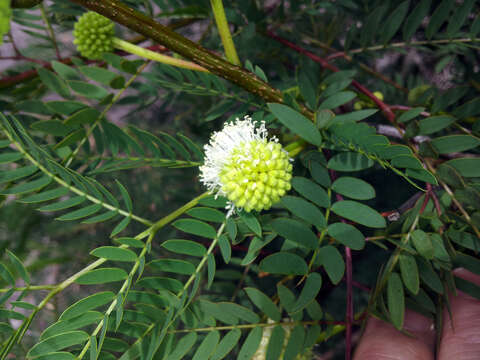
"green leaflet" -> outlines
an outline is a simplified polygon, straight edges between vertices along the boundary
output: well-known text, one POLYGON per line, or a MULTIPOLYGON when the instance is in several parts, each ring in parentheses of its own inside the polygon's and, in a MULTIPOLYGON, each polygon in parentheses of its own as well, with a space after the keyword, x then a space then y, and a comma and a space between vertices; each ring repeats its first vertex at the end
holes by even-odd
POLYGON ((313 123, 306 118, 301 114, 287 106, 282 104, 269 103, 268 106, 270 110, 278 119, 281 123, 307 141, 315 145, 320 146, 322 142, 322 138, 318 130, 313 123))
POLYGON ((345 200, 341 200, 343 201, 338 201, 332 205, 331 210, 335 213, 340 216, 358 223, 362 225, 374 228, 382 228, 386 226, 385 219, 376 211, 370 207, 361 203, 355 201, 345 200))

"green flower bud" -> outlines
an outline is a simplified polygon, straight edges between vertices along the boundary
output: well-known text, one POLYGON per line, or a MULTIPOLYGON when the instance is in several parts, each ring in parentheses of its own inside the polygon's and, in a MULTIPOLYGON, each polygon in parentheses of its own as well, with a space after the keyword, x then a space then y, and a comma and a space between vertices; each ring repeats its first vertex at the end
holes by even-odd
POLYGON ((89 59, 94 60, 101 59, 104 53, 112 51, 114 48, 113 44, 114 32, 114 23, 109 19, 95 12, 90 11, 83 14, 75 24, 73 33, 74 37, 74 43, 81 55, 89 59))

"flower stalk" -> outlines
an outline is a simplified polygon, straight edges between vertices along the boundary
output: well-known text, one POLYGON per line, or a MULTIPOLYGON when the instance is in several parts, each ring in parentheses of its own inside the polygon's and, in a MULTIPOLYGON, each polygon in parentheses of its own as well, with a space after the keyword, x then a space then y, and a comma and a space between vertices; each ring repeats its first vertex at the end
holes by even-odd
POLYGON ((122 50, 128 53, 140 56, 140 57, 158 62, 165 64, 187 69, 191 70, 204 72, 208 72, 208 70, 201 66, 192 62, 177 58, 165 55, 143 48, 139 46, 126 41, 119 38, 113 37, 113 46, 117 49, 122 50))
POLYGON ((237 65, 242 65, 239 58, 231 35, 226 17, 224 8, 222 0, 210 0, 211 5, 214 15, 217 26, 218 31, 224 48, 226 57, 232 64, 237 65))

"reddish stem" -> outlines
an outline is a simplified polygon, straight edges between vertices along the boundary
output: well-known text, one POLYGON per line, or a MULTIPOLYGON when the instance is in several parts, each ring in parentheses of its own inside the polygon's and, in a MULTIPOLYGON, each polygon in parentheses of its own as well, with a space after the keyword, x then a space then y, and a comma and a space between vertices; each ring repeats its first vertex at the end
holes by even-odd
POLYGON ((22 60, 36 63, 42 65, 47 65, 48 63, 48 62, 41 60, 26 57, 20 54, 21 55, 12 56, 0 57, 0 60, 22 60))
MULTIPOLYGON (((346 360, 350 360, 352 351, 352 326, 354 322, 353 301, 353 274, 352 267, 353 269, 351 249, 345 245, 345 255, 346 271, 345 278, 347 291, 346 292, 346 311, 345 334, 345 347, 346 345, 345 358, 346 360)), ((329 170, 329 174, 332 181, 335 181, 337 178, 337 173, 333 170, 329 170)), ((343 196, 339 194, 336 194, 337 201, 343 201, 343 196)), ((341 221, 347 224, 347 221, 342 218, 341 221)))
POLYGON ((346 274, 347 295, 346 300, 346 337, 345 339, 346 343, 346 347, 345 360, 351 360, 352 344, 352 325, 354 321, 353 310, 353 291, 352 287, 353 283, 352 266, 352 262, 351 249, 345 245, 346 274))
POLYGON ((352 285, 366 292, 370 292, 372 290, 369 287, 359 282, 352 280, 352 285))
MULTIPOLYGON (((314 61, 318 63, 323 67, 334 72, 338 72, 340 70, 335 66, 330 64, 326 60, 303 48, 275 34, 270 31, 266 31, 268 36, 300 53, 305 55, 314 61)), ((372 92, 355 80, 353 80, 352 85, 369 98, 382 110, 388 121, 395 125, 396 125, 395 119, 395 115, 387 104, 382 101, 375 96, 372 92)))

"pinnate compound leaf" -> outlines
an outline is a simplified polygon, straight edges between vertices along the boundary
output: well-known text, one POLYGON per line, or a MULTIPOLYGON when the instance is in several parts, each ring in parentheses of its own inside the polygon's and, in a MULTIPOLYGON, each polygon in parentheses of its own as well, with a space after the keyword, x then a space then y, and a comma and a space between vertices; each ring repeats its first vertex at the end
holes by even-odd
POLYGON ((357 223, 368 227, 377 228, 382 228, 386 227, 386 222, 382 215, 375 210, 368 206, 358 202, 347 200, 341 200, 343 201, 338 201, 332 205, 331 210, 336 214, 341 217, 351 220, 357 223))
POLYGON ((255 288, 248 287, 244 289, 244 290, 252 302, 264 313, 271 319, 275 321, 281 321, 281 313, 277 307, 269 297, 259 290, 255 288))
POLYGON ((216 232, 214 228, 210 225, 204 222, 198 220, 192 219, 182 219, 175 221, 172 225, 179 230, 191 234, 207 238, 214 239, 216 236, 216 232))
POLYGON ((42 355, 61 350, 70 346, 84 343, 89 338, 88 334, 82 331, 71 331, 62 334, 51 337, 39 342, 31 348, 27 355, 29 359, 42 355))
POLYGON ((277 274, 292 275, 303 275, 307 273, 308 267, 304 259, 297 255, 289 252, 278 252, 264 258, 260 263, 260 269, 265 272, 277 274))
POLYGON ((394 272, 390 274, 387 284, 387 298, 388 308, 393 325, 398 329, 400 329, 403 327, 405 307, 405 302, 403 286, 402 282, 398 273, 394 272))
POLYGON ((287 106, 282 104, 273 103, 269 103, 268 106, 270 110, 281 123, 285 126, 308 142, 319 147, 322 143, 322 138, 319 131, 311 121, 304 116, 298 112, 287 106))
POLYGON ((100 284, 119 281, 124 280, 129 276, 123 269, 117 268, 102 268, 100 269, 96 269, 92 270, 76 279, 77 284, 85 285, 100 284))

